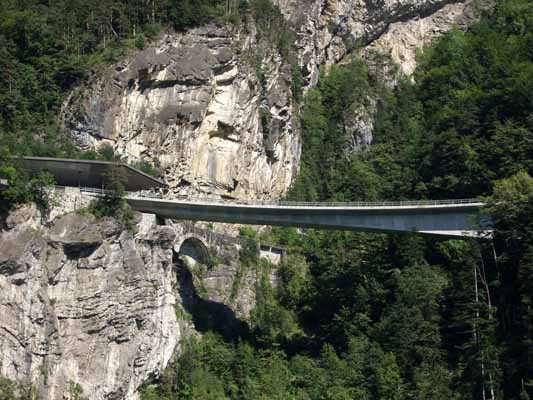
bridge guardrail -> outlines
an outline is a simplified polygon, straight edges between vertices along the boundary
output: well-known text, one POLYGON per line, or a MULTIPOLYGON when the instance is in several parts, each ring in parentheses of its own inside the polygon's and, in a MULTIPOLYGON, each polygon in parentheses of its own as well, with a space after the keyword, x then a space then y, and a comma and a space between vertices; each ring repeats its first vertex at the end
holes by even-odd
MULTIPOLYGON (((199 203, 208 204, 222 204, 253 205, 286 206, 325 207, 368 207, 391 206, 413 206, 436 205, 473 204, 484 203, 479 199, 462 199, 440 200, 409 200, 391 201, 371 202, 361 201, 339 202, 309 202, 276 200, 253 200, 231 199, 219 199, 200 197, 195 197, 179 196, 173 199, 167 198, 170 201, 199 203)), ((127 192, 127 196, 145 198, 164 199, 162 195, 154 193, 140 192, 127 192)), ((81 191, 103 195, 112 195, 114 191, 96 188, 80 188, 81 191)))
POLYGON ((460 199, 451 201, 447 200, 392 201, 374 202, 365 202, 361 201, 355 202, 306 202, 275 200, 255 200, 251 201, 241 200, 210 199, 206 198, 187 198, 182 200, 178 199, 171 199, 178 201, 216 204, 257 205, 273 206, 302 207, 359 207, 412 206, 434 205, 475 204, 482 202, 478 199, 460 199))
MULTIPOLYGON (((479 199, 462 199, 440 200, 410 200, 371 202, 361 201, 339 202, 306 202, 278 200, 252 200, 230 199, 218 199, 199 197, 193 197, 179 196, 176 198, 164 198, 161 194, 150 192, 127 192, 127 196, 142 198, 162 199, 170 201, 193 203, 206 204, 238 205, 261 206, 300 207, 329 207, 333 208, 337 207, 390 207, 413 206, 452 205, 463 205, 484 203, 479 199)), ((112 195, 114 191, 96 188, 82 188, 79 189, 84 192, 102 195, 112 195)))

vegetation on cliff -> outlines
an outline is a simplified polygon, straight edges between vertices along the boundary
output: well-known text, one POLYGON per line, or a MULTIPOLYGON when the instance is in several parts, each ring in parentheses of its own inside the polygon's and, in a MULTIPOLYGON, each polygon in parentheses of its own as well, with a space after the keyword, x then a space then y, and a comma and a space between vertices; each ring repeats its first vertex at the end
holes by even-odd
MULTIPOLYGON (((155 39, 160 32, 168 29, 181 30, 211 21, 239 23, 252 15, 257 21, 259 36, 276 44, 281 54, 287 58, 290 47, 289 32, 279 11, 270 0, 142 0, 112 0, 101 2, 59 1, 47 2, 34 0, 22 2, 14 0, 0 0, 0 178, 21 181, 29 178, 18 174, 19 169, 14 167, 11 157, 20 155, 96 159, 120 161, 109 146, 96 151, 79 151, 61 131, 58 115, 63 102, 72 89, 105 67, 123 57, 132 49, 145 47, 147 40, 155 39)), ((28 193, 10 197, 22 201, 39 197, 39 193, 32 193, 33 187, 38 192, 41 188, 33 184, 26 187, 28 193)), ((157 175, 156 169, 148 163, 140 161, 135 166, 147 173, 157 175)), ((295 79, 296 90, 301 90, 301 82, 295 79)), ((35 183, 42 181, 32 177, 35 183)), ((259 64, 263 58, 258 54, 259 64)), ((14 204, 11 198, 7 203, 14 204)))

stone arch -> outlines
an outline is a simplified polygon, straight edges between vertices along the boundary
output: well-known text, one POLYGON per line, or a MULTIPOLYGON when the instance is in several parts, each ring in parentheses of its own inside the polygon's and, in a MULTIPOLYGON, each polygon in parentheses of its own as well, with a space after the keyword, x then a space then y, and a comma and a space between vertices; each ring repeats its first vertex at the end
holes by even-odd
POLYGON ((203 241, 196 237, 190 236, 184 240, 179 247, 178 254, 180 257, 184 257, 191 261, 196 262, 194 263, 208 264, 209 258, 209 252, 206 246, 203 241))

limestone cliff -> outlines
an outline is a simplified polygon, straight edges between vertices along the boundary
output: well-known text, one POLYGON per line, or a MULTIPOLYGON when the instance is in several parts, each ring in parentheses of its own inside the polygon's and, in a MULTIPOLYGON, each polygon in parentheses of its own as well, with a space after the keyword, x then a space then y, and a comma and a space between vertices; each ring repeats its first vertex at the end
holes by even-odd
MULTIPOLYGON (((182 337, 213 328, 226 335, 242 327, 255 303, 256 269, 243 269, 238 260, 238 244, 210 239, 209 233, 197 234, 182 224, 157 225, 152 217, 139 219, 136 233, 131 233, 112 220, 95 221, 89 216, 71 212, 87 203, 76 195, 52 210, 48 219, 43 219, 34 207, 21 208, 0 223, 0 375, 34 384, 42 400, 72 399, 80 388, 89 399, 135 399, 138 387, 150 376, 158 374, 178 351, 182 337), (216 249, 216 265, 209 267, 195 262, 195 256, 204 251, 192 236, 216 249)), ((64 104, 62 116, 66 130, 83 149, 108 142, 129 161, 147 160, 158 167, 171 189, 171 194, 200 194, 241 198, 269 198, 283 196, 298 171, 300 152, 300 131, 291 86, 291 66, 273 49, 260 42, 252 20, 241 26, 215 24, 180 33, 167 33, 145 50, 136 52, 74 92, 64 104)), ((454 26, 464 29, 475 19, 479 8, 489 7, 493 0, 274 0, 296 33, 297 58, 307 89, 316 84, 320 67, 340 62, 354 49, 375 67, 374 52, 384 54, 400 66, 399 72, 408 75, 414 71, 416 50, 454 26)), ((368 107, 355 110, 350 121, 348 152, 371 142, 375 99, 369 99, 368 107)), ((382 75, 394 85, 397 75, 382 75)))
MULTIPOLYGON (((72 93, 63 108, 63 121, 66 130, 81 148, 93 147, 106 142, 130 162, 145 160, 156 166, 171 188, 171 194, 243 198, 278 198, 286 192, 299 169, 300 143, 297 109, 293 99, 291 83, 291 65, 281 57, 278 50, 261 39, 251 17, 240 24, 210 25, 181 33, 168 33, 145 50, 134 53, 85 86, 72 93)), ((454 26, 464 30, 478 16, 480 10, 491 6, 494 0, 272 0, 279 8, 296 34, 295 51, 306 89, 316 84, 320 68, 344 61, 346 55, 355 51, 362 56, 386 83, 394 85, 401 74, 412 75, 417 50, 454 26), (386 55, 385 62, 374 54, 386 55)), ((358 110, 347 130, 352 133, 346 150, 351 151, 372 142, 375 99, 369 99, 370 106, 358 110)))
MULTIPOLYGON (((297 33, 296 45, 298 54, 298 60, 307 87, 312 87, 317 83, 320 69, 338 63, 346 62, 348 55, 354 53, 365 60, 378 81, 387 86, 395 86, 401 77, 411 76, 415 70, 417 53, 422 47, 453 28, 464 30, 480 16, 481 11, 489 8, 494 4, 494 0, 467 0, 461 1, 439 0, 276 0, 277 5, 295 28, 297 33)), ((352 115, 347 117, 346 128, 348 136, 345 149, 348 154, 372 143, 376 104, 379 99, 369 98, 366 103, 354 109, 352 115)))
POLYGON ((258 60, 255 27, 251 24, 238 28, 227 26, 210 25, 183 33, 170 33, 165 35, 154 45, 130 57, 118 64, 103 77, 72 94, 64 107, 64 120, 66 129, 80 147, 89 147, 106 140, 129 161, 144 159, 157 166, 162 172, 173 193, 186 194, 200 193, 217 196, 224 195, 239 198, 267 198, 280 196, 289 186, 297 171, 300 148, 298 127, 293 112, 289 67, 273 49, 264 49, 262 58, 258 60), (255 68, 260 68, 263 79, 258 79, 255 68))
MULTIPOLYGON (((30 383, 38 390, 38 398, 44 400, 74 399, 81 389, 86 399, 135 399, 139 386, 149 378, 160 373, 172 357, 179 353, 181 339, 208 329, 231 335, 241 329, 247 329, 246 321, 255 303, 255 286, 257 282, 257 269, 239 273, 239 251, 235 243, 215 243, 179 224, 160 226, 155 224, 155 217, 144 216, 138 220, 135 233, 129 232, 113 219, 95 220, 89 215, 70 212, 61 216, 56 210, 48 219, 42 217, 35 207, 24 207, 13 212, 0 223, 0 360, 0 375, 22 382, 30 383), (188 267, 186 249, 192 242, 204 247, 218 261, 208 267, 198 264, 196 269, 188 267)), ((71 199, 61 204, 72 205, 77 202, 71 199)))
POLYGON ((408 75, 414 71, 416 50, 454 27, 465 29, 480 15, 480 11, 491 7, 495 0, 331 0, 274 0, 280 9, 295 28, 297 32, 297 45, 299 58, 307 84, 311 86, 316 85, 320 67, 331 65, 343 60, 346 55, 356 50, 362 53, 368 58, 371 50, 390 56, 393 62, 399 65, 402 72, 408 75))
POLYGON ((129 399, 149 374, 163 368, 171 357, 184 329, 177 322, 175 310, 177 299, 173 291, 174 273, 172 265, 172 233, 160 230, 141 240, 137 240, 111 219, 94 224, 83 216, 71 214, 56 220, 49 228, 40 224, 35 208, 27 208, 13 214, 6 220, 6 227, 0 234, 0 312, 2 316, 0 323, 1 374, 12 379, 35 384, 41 399, 54 399, 73 398, 77 387, 92 399, 129 399))

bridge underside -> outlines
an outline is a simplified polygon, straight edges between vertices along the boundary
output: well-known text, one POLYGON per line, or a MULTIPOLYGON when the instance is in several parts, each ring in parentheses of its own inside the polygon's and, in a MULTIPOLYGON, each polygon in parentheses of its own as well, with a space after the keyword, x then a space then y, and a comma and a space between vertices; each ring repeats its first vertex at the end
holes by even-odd
POLYGON ((422 234, 462 238, 467 237, 484 237, 490 234, 490 221, 485 217, 480 218, 478 213, 483 204, 447 205, 396 207, 288 207, 197 203, 191 202, 128 197, 127 200, 134 210, 156 214, 162 217, 181 220, 205 221, 246 224, 280 226, 378 232, 416 232, 422 234))

